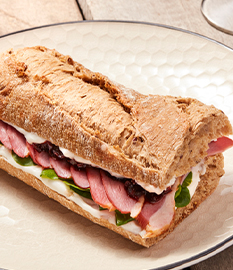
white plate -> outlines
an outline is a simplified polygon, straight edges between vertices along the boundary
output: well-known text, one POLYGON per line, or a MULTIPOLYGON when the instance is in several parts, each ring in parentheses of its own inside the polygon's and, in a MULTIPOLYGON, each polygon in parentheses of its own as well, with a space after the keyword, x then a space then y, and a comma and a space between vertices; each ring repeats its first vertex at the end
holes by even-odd
MULTIPOLYGON (((228 150, 225 155, 226 159, 225 168, 226 173, 215 193, 208 199, 170 235, 157 245, 147 249, 139 246, 110 231, 95 224, 75 214, 14 178, 1 171, 0 176, 0 268, 20 270, 36 269, 96 269, 126 270, 153 269, 179 269, 194 264, 215 254, 233 244, 233 168, 231 164, 233 157, 233 150, 228 150)), ((0 39, 0 45, 1 51, 11 48, 39 45, 44 45, 70 55, 90 69, 104 73, 112 79, 144 93, 155 93, 188 96, 195 97, 208 104, 214 104, 228 115, 233 124, 233 52, 229 48, 203 37, 176 29, 151 24, 123 22, 76 22, 37 28, 5 36, 0 39)))

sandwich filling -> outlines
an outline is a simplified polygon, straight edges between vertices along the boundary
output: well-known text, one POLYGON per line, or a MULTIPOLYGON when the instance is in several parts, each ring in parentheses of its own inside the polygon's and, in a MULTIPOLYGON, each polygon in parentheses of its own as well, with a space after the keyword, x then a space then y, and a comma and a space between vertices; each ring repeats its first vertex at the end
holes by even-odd
MULTIPOLYGON (((44 183, 48 187, 69 199, 73 201, 92 215, 98 218, 103 218, 118 226, 122 226, 127 230, 136 234, 140 234, 144 238, 158 235, 167 229, 173 220, 176 207, 184 207, 189 203, 197 187, 201 175, 205 173, 204 159, 192 169, 191 172, 186 175, 171 180, 169 186, 164 190, 157 193, 151 192, 152 188, 150 186, 147 190, 132 179, 125 178, 113 173, 97 167, 89 161, 75 155, 66 149, 60 148, 34 134, 29 133, 22 129, 0 121, 0 140, 2 144, 0 148, 0 155, 6 159, 13 166, 33 175, 44 183)), ((208 155, 213 155, 224 151, 233 145, 233 140, 223 137, 209 143, 208 155)))

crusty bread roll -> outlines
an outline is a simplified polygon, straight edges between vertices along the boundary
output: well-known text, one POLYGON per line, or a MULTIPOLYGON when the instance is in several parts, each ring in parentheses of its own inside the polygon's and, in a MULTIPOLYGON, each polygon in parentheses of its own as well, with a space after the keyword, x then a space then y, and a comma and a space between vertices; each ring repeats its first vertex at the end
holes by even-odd
POLYGON ((209 141, 233 132, 232 127, 224 113, 212 106, 208 106, 194 99, 158 96, 145 96, 123 86, 117 85, 101 74, 92 72, 75 62, 69 57, 65 57, 54 50, 50 50, 43 47, 22 48, 16 52, 10 51, 2 54, 0 58, 1 91, 0 96, 0 118, 24 129, 29 132, 33 132, 59 146, 69 150, 86 159, 90 159, 97 165, 129 178, 154 185, 162 189, 167 185, 173 176, 179 176, 185 173, 205 156, 209 141))
POLYGON ((202 176, 195 193, 187 207, 177 208, 171 223, 158 234, 145 238, 138 234, 133 233, 113 224, 102 218, 96 218, 69 199, 47 187, 41 180, 8 163, 4 157, 0 159, 0 167, 30 185, 74 211, 101 225, 109 228, 139 244, 148 247, 165 237, 169 233, 204 200, 212 193, 217 186, 220 178, 223 174, 223 155, 219 154, 206 157, 210 142, 218 138, 232 133, 232 127, 226 115, 221 111, 212 106, 208 106, 194 99, 168 96, 144 95, 111 81, 101 74, 92 72, 73 60, 68 56, 62 55, 56 51, 39 46, 30 48, 24 48, 16 51, 10 50, 0 55, 0 120, 22 129, 26 132, 35 134, 54 145, 67 150, 83 159, 91 162, 94 166, 126 179, 132 179, 149 192, 156 192, 161 193, 174 184, 175 180, 188 172, 201 161, 205 159, 206 171, 202 176))

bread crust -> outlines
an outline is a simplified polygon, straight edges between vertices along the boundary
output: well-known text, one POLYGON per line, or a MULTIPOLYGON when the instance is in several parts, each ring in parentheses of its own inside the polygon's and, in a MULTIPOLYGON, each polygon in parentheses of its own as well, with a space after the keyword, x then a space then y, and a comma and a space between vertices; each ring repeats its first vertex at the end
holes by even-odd
POLYGON ((123 228, 110 223, 108 221, 101 218, 96 218, 76 204, 65 197, 52 190, 46 186, 43 182, 34 176, 23 171, 23 170, 16 168, 10 164, 2 157, 0 157, 0 167, 6 171, 11 175, 21 180, 36 189, 40 192, 55 200, 72 211, 85 217, 92 221, 117 233, 131 240, 136 243, 146 247, 150 247, 161 240, 174 230, 177 225, 181 222, 195 210, 216 188, 219 182, 220 178, 224 173, 223 166, 224 166, 223 157, 222 153, 217 155, 208 157, 205 161, 206 167, 206 171, 205 175, 202 175, 196 191, 189 205, 183 208, 178 208, 175 213, 174 219, 172 223, 167 230, 160 235, 156 237, 148 238, 143 238, 139 235, 136 235, 123 229, 123 228))
POLYGON ((65 56, 54 50, 39 46, 37 47, 20 49, 15 52, 11 51, 2 54, 0 58, 0 119, 37 134, 41 137, 82 157, 91 161, 100 167, 128 178, 135 179, 138 183, 142 182, 153 185, 163 190, 169 182, 173 176, 179 176, 185 173, 201 159, 205 157, 209 142, 213 139, 232 133, 232 128, 229 121, 223 112, 211 106, 207 106, 197 100, 189 98, 154 96, 146 96, 112 82, 106 77, 101 74, 92 72, 73 60, 69 56, 65 56))

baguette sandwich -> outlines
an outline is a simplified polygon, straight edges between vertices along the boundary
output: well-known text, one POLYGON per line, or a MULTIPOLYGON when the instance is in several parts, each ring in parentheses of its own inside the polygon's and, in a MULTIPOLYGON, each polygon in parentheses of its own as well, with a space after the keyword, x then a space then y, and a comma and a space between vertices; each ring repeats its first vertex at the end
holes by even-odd
POLYGON ((62 204, 66 207, 98 224, 108 228, 141 245, 149 247, 162 239, 168 234, 215 190, 224 171, 223 152, 233 145, 233 141, 226 136, 232 134, 232 128, 226 114, 212 106, 208 106, 192 98, 152 95, 144 95, 111 81, 100 73, 92 72, 80 64, 54 50, 40 47, 23 48, 16 51, 10 50, 0 55, 0 168, 62 204))

